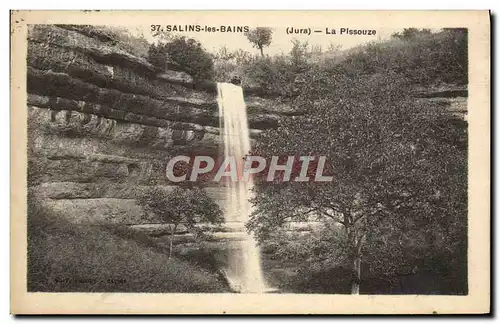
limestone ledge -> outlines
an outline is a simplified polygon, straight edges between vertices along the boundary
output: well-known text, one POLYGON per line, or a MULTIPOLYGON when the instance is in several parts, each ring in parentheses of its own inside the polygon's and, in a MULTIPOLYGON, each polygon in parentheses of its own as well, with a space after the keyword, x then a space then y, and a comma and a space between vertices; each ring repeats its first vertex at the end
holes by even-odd
POLYGON ((50 199, 42 200, 42 203, 53 211, 62 215, 70 222, 74 224, 108 225, 112 224, 116 225, 139 224, 147 223, 155 220, 155 216, 147 213, 136 203, 135 199, 103 198, 95 198, 93 199, 62 199, 54 200, 50 199))
MULTIPOLYGON (((112 152, 118 155, 124 155, 144 159, 164 159, 176 155, 201 155, 218 156, 222 142, 218 128, 193 124, 168 122, 163 125, 167 127, 159 127, 107 118, 92 114, 69 110, 54 110, 32 106, 28 106, 28 132, 30 144, 34 153, 67 151, 93 154, 112 152)), ((251 130, 251 144, 260 132, 260 130, 251 130)))
POLYGON ((35 25, 28 29, 28 40, 59 47, 66 48, 84 53, 103 63, 118 63, 131 68, 150 73, 155 73, 159 70, 143 58, 135 56, 123 50, 117 46, 113 46, 105 42, 98 38, 90 37, 79 32, 65 28, 61 28, 54 25, 35 25))
POLYGON ((439 86, 434 86, 425 88, 421 87, 417 87, 414 92, 414 96, 418 98, 454 98, 461 97, 465 98, 468 97, 468 90, 467 85, 463 85, 443 84, 439 86))
POLYGON ((184 146, 196 143, 200 145, 217 146, 220 141, 219 129, 212 127, 186 123, 177 123, 166 121, 160 124, 166 127, 161 127, 129 122, 125 122, 120 120, 102 117, 94 114, 70 110, 54 110, 32 106, 28 106, 28 123, 34 128, 38 128, 38 131, 47 134, 51 134, 70 137, 89 137, 105 139, 117 144, 120 143, 143 147, 149 147, 155 149, 166 149, 176 146, 184 146))
MULTIPOLYGON (((92 112, 106 117, 106 112, 113 113, 118 118, 130 114, 138 115, 150 118, 163 119, 173 121, 199 124, 205 126, 219 127, 219 116, 217 111, 206 109, 201 105, 178 98, 159 100, 146 96, 121 92, 117 90, 99 87, 72 77, 67 74, 50 71, 43 71, 28 67, 28 80, 27 85, 28 93, 49 98, 61 98, 62 103, 69 103, 63 100, 72 100, 77 103, 75 110, 88 109, 84 112, 92 112)), ((258 129, 274 128, 278 126, 279 116, 271 114, 255 114, 249 116, 249 127, 258 129)), ((43 105, 34 102, 34 105, 56 109, 59 102, 49 101, 43 105)), ((71 110, 66 107, 59 107, 60 110, 64 109, 71 110)))
POLYGON ((423 102, 428 102, 433 105, 438 106, 445 107, 448 111, 458 113, 466 113, 468 109, 468 97, 453 97, 449 98, 443 97, 430 97, 428 98, 417 98, 418 101, 423 102))
POLYGON ((125 93, 114 89, 102 88, 90 83, 72 77, 68 74, 50 71, 40 70, 28 66, 28 74, 27 87, 28 93, 51 98, 56 97, 78 101, 82 101, 110 109, 121 111, 125 114, 130 113, 181 122, 193 122, 203 125, 218 126, 219 121, 217 116, 213 110, 205 109, 199 105, 188 101, 175 99, 167 100, 159 100, 146 96, 137 94, 125 93))
MULTIPOLYGON (((135 185, 135 186, 128 184, 97 182, 86 183, 70 182, 45 182, 35 186, 30 187, 30 191, 38 197, 44 199, 52 199, 56 200, 63 199, 85 199, 106 198, 129 199, 136 199, 149 189, 152 186, 142 185, 135 185)), ((162 188, 166 190, 173 190, 176 186, 163 185, 162 188)))
MULTIPOLYGON (((176 131, 186 131, 185 135, 189 138, 203 140, 207 134, 216 135, 220 134, 219 127, 183 122, 174 121, 132 113, 126 113, 116 109, 112 109, 102 105, 56 97, 50 97, 28 94, 28 109, 30 118, 40 119, 39 123, 47 123, 52 122, 61 124, 78 124, 81 126, 88 124, 86 127, 90 130, 93 126, 97 127, 110 126, 105 132, 109 132, 113 131, 115 126, 119 124, 125 127, 142 127, 143 131, 148 126, 154 126, 159 129, 176 131)), ((250 129, 250 136, 254 137, 262 132, 258 129, 250 129)), ((255 116, 257 121, 259 116, 255 116)))
MULTIPOLYGON (((51 199, 55 200, 64 199, 83 199, 106 198, 129 199, 135 199, 139 197, 152 187, 152 185, 133 185, 126 183, 89 182, 85 183, 73 182, 44 182, 29 188, 30 192, 43 199, 51 199)), ((217 183, 212 183, 204 187, 207 193, 218 200, 224 195, 224 188, 220 187, 217 183)), ((176 183, 171 185, 157 185, 165 190, 170 191, 177 187, 176 183)))
MULTIPOLYGON (((98 179, 107 179, 107 181, 141 183, 157 182, 162 183, 167 182, 165 171, 167 163, 173 156, 180 155, 194 156, 199 155, 208 155, 216 159, 220 153, 220 145, 216 141, 204 142, 197 144, 175 145, 167 148, 156 145, 150 140, 146 141, 140 145, 136 142, 130 144, 131 138, 137 137, 120 132, 120 137, 112 139, 102 138, 96 138, 88 136, 78 137, 62 136, 58 134, 45 133, 44 129, 37 126, 33 128, 28 124, 28 141, 30 168, 37 182, 58 181, 92 182, 98 179)), ((159 144, 163 143, 157 140, 159 144)))
POLYGON ((151 78, 144 75, 125 66, 99 63, 92 58, 81 52, 65 48, 55 47, 45 43, 29 42, 28 49, 27 64, 31 67, 40 70, 51 71, 59 73, 64 73, 70 76, 95 85, 99 87, 108 88, 128 93, 146 95, 156 99, 162 100, 169 97, 181 97, 194 102, 205 103, 215 103, 214 96, 211 94, 193 89, 176 83, 189 82, 191 77, 185 75, 181 72, 169 70, 164 73, 164 79, 159 79, 151 78))
MULTIPOLYGON (((44 206, 65 217, 68 222, 77 225, 126 225, 151 235, 156 235, 160 236, 166 234, 164 231, 165 226, 158 227, 150 225, 160 223, 159 218, 155 215, 145 211, 142 207, 137 204, 136 199, 108 198, 87 198, 83 199, 78 198, 74 199, 46 199, 40 200, 44 206)), ((225 230, 225 235, 224 239, 237 239, 238 233, 225 230)), ((178 235, 187 232, 185 227, 180 225, 178 235)), ((214 230, 214 227, 206 226, 210 230, 214 230)))
MULTIPOLYGON (((156 99, 164 100, 179 98, 199 104, 208 109, 216 109, 217 105, 215 97, 216 89, 216 83, 211 81, 196 82, 177 65, 173 63, 169 63, 169 70, 160 71, 143 58, 137 57, 123 50, 112 42, 103 41, 102 37, 91 37, 100 33, 89 33, 87 29, 82 35, 82 29, 71 25, 57 27, 53 25, 37 25, 30 28, 28 34, 28 55, 27 60, 28 66, 40 70, 48 70, 58 73, 64 73, 70 76, 101 87, 113 89, 128 93, 146 95, 156 99)), ((295 110, 288 105, 280 102, 274 98, 266 99, 259 97, 260 89, 244 88, 245 97, 249 113, 271 113, 289 115, 303 114, 304 112, 295 110)))
POLYGON ((61 136, 60 134, 46 133, 42 130, 38 129, 28 131, 28 147, 30 151, 30 155, 35 155, 48 158, 52 156, 70 156, 74 155, 78 157, 90 155, 103 155, 120 156, 128 158, 132 161, 149 160, 168 160, 178 150, 187 151, 186 146, 174 146, 168 149, 159 148, 145 145, 128 144, 131 142, 123 141, 102 139, 88 136, 84 137, 79 137, 61 136))
POLYGON ((125 156, 110 154, 94 153, 82 151, 80 147, 65 146, 56 151, 53 147, 46 149, 38 147, 32 148, 29 154, 28 167, 28 171, 29 181, 31 185, 47 182, 73 182, 86 183, 90 182, 119 183, 133 185, 165 184, 169 183, 165 173, 169 158, 167 155, 164 159, 155 159, 148 157, 141 159, 136 159, 125 156))
MULTIPOLYGON (((70 222, 74 224, 89 225, 128 225, 135 226, 143 224, 158 224, 160 221, 157 216, 145 211, 142 207, 138 205, 136 200, 151 186, 109 183, 85 183, 63 182, 50 182, 29 187, 30 193, 35 196, 47 207, 61 214, 70 222)), ((221 200, 217 199, 220 191, 216 188, 212 187, 208 187, 204 189, 216 198, 220 204, 221 200)), ((176 186, 162 186, 167 190, 172 190, 176 186)))
MULTIPOLYGON (((91 183, 112 186, 127 186, 131 187, 156 185, 165 186, 178 186, 179 183, 171 182, 167 177, 166 172, 169 159, 160 160, 152 159, 133 159, 115 155, 93 154, 86 154, 78 155, 64 150, 60 152, 44 152, 36 154, 30 153, 28 161, 28 182, 30 186, 36 186, 46 183, 64 183, 68 182, 84 184, 91 183)), ((217 186, 217 182, 208 180, 204 182, 200 181, 196 184, 210 187, 217 186)), ((224 199, 224 194, 217 189, 213 189, 213 193, 217 195, 217 199, 224 199)), ((59 193, 54 196, 48 195, 54 199, 59 198, 59 193)), ((79 191, 76 191, 75 198, 80 198, 79 191)), ((68 189, 77 188, 73 186, 68 189)))
MULTIPOLYGON (((57 138, 51 141, 44 138, 44 141, 37 141, 29 146, 28 167, 28 180, 30 185, 37 185, 41 183, 57 182, 97 183, 137 185, 179 185, 170 181, 166 175, 167 166, 172 156, 166 153, 163 157, 153 155, 147 151, 143 152, 143 156, 134 158, 130 156, 130 152, 120 151, 128 155, 118 155, 116 151, 111 154, 105 154, 105 150, 96 150, 92 143, 88 142, 79 143, 66 138, 60 142, 57 138), (66 145, 74 143, 78 145, 66 145)), ((206 151, 200 155, 211 155, 216 160, 216 155, 206 151)), ((180 155, 193 156, 189 153, 179 152, 180 155)), ((206 181, 205 185, 214 185, 213 181, 206 181)))
POLYGON ((437 88, 421 89, 414 93, 415 99, 418 102, 428 104, 440 108, 444 108, 449 115, 459 119, 467 120, 468 108, 468 90, 464 85, 463 87, 446 85, 437 88))
POLYGON ((85 183, 97 181, 112 184, 124 184, 135 185, 146 184, 154 182, 164 184, 168 182, 165 175, 166 165, 158 161, 141 161, 141 163, 120 163, 108 161, 102 161, 87 159, 79 159, 73 156, 61 156, 34 156, 29 162, 29 167, 28 176, 30 184, 35 185, 39 183, 50 182, 76 182, 85 183))

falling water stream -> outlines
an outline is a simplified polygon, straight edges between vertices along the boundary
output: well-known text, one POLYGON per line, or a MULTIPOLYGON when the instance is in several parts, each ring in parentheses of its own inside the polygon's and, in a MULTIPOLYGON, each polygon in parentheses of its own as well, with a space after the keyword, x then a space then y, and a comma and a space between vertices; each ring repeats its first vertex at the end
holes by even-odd
MULTIPOLYGON (((235 161, 243 161, 244 157, 251 151, 246 107, 241 87, 230 83, 217 83, 220 124, 220 130, 223 138, 224 148, 224 158, 234 157, 235 161)), ((243 239, 235 243, 240 245, 230 252, 228 261, 227 278, 234 290, 244 293, 260 293, 266 290, 261 268, 260 251, 252 235, 243 230, 243 239)), ((252 206, 249 201, 253 184, 250 177, 249 181, 227 181, 227 200, 225 211, 225 223, 239 224, 243 229, 249 218, 252 206)))

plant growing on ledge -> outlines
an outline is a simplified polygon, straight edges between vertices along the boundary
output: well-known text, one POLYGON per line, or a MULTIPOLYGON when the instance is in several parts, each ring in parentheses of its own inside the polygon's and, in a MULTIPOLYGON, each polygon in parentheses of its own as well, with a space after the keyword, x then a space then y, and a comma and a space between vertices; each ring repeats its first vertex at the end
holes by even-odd
POLYGON ((215 201, 203 190, 199 188, 186 189, 177 187, 171 191, 161 187, 154 187, 148 191, 137 200, 138 204, 142 206, 147 210, 152 212, 158 216, 162 223, 170 225, 169 248, 169 259, 172 255, 173 247, 173 238, 180 224, 185 226, 189 232, 193 233, 197 238, 203 234, 202 229, 199 225, 202 223, 218 225, 222 223, 223 219, 223 215, 222 211, 215 201))
POLYGON ((178 36, 165 43, 161 42, 157 44, 151 44, 148 53, 148 59, 150 63, 160 68, 166 69, 169 61, 177 63, 189 74, 196 80, 212 80, 214 76, 214 69, 212 57, 202 46, 200 42, 196 41, 195 39, 178 36))

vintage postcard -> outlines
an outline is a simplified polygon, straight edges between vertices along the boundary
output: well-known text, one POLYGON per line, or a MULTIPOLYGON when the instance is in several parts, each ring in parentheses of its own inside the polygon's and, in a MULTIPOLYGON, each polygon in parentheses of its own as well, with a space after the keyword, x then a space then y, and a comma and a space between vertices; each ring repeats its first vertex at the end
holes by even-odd
POLYGON ((490 13, 486 11, 12 11, 11 16, 11 236, 11 312, 15 314, 487 314, 490 310, 490 13))

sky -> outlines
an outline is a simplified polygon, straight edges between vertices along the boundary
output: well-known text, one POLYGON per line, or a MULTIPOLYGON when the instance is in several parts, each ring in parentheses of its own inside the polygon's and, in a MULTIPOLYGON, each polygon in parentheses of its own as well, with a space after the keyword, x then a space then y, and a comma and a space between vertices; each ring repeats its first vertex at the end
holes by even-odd
MULTIPOLYGON (((295 39, 302 41, 307 41, 312 46, 320 45, 325 50, 331 44, 340 45, 342 50, 347 49, 372 41, 381 41, 389 39, 391 34, 402 29, 376 29, 376 35, 364 36, 366 35, 339 35, 341 27, 335 28, 337 35, 325 35, 325 27, 312 28, 323 31, 320 33, 311 33, 311 35, 295 34, 290 35, 286 33, 286 27, 281 28, 274 28, 271 45, 264 49, 264 53, 271 55, 283 53, 288 53, 292 47, 292 40, 295 39)), ((203 32, 177 32, 172 34, 177 34, 198 40, 208 52, 216 53, 220 47, 225 46, 231 51, 239 49, 245 50, 257 54, 259 49, 254 48, 243 33, 223 33, 217 32, 213 33, 203 32)), ((153 42, 155 38, 153 37, 149 27, 130 27, 129 29, 132 34, 137 35, 143 34, 148 41, 153 42)))

